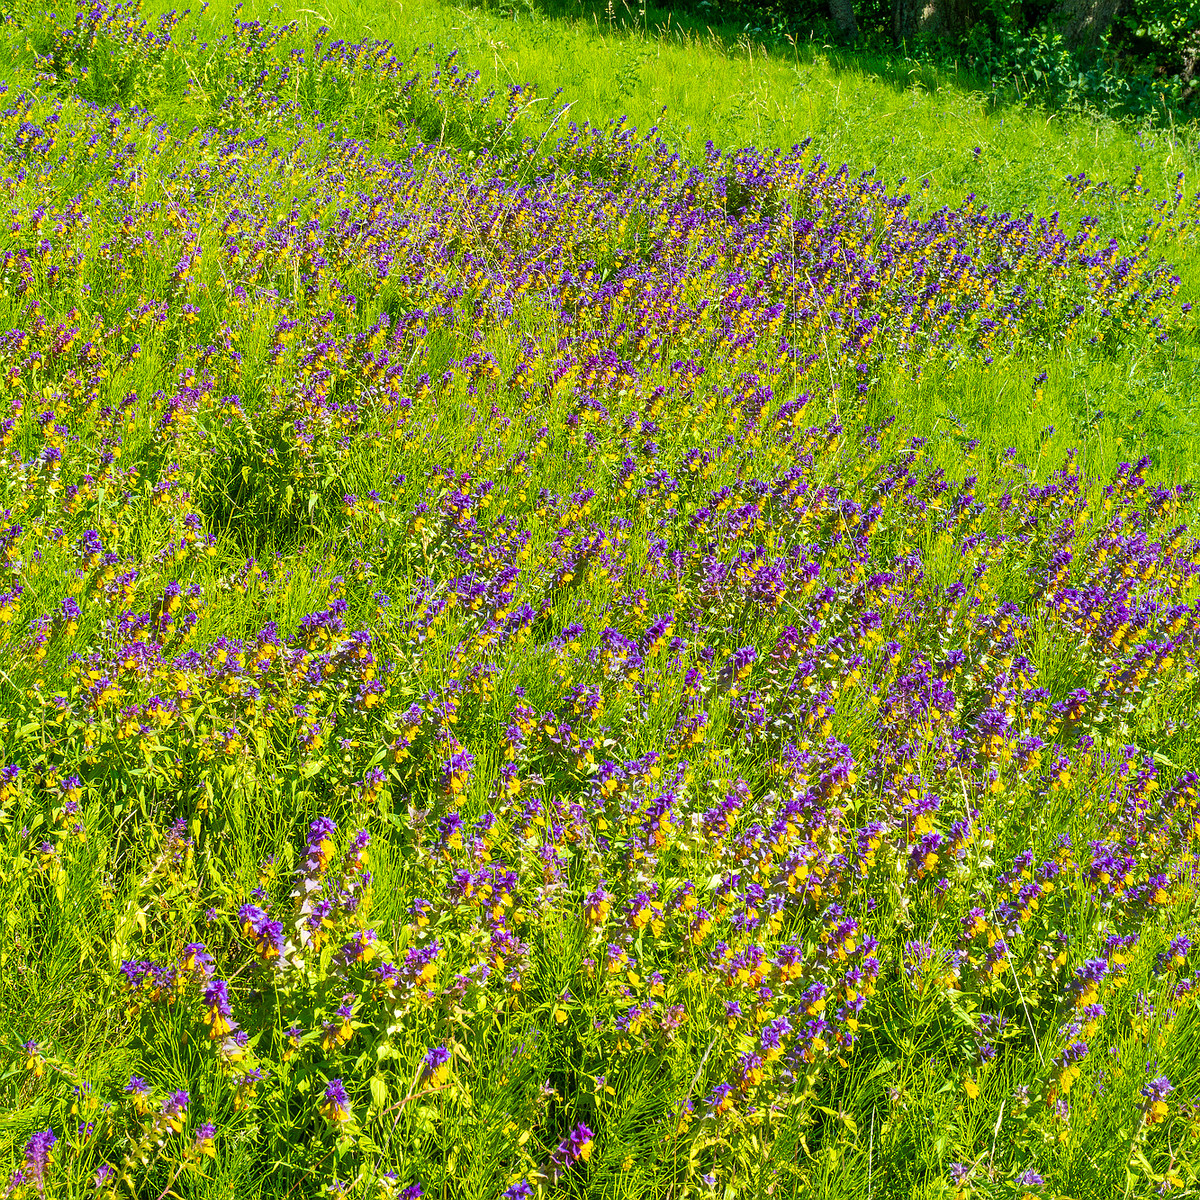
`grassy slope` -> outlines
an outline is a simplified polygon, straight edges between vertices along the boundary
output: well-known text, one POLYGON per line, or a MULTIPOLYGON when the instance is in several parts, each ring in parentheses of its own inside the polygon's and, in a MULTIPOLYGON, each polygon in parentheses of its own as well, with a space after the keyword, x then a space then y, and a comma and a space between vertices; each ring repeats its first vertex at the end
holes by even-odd
MULTIPOLYGON (((411 1, 378 17, 363 3, 325 9, 342 36, 358 27, 401 44, 415 35, 461 48, 462 58, 492 84, 533 80, 545 91, 562 87, 574 120, 603 123, 622 113, 639 129, 656 127, 686 155, 697 155, 709 139, 723 148, 747 145, 788 147, 810 137, 818 154, 855 172, 873 170, 889 186, 914 190, 926 208, 957 204, 972 192, 993 210, 1061 212, 1069 225, 1093 205, 1079 203, 1065 179, 1074 174, 1125 185, 1139 168, 1152 195, 1166 196, 1182 171, 1194 185, 1200 168, 1200 131, 1136 127, 1096 114, 1049 113, 1033 108, 994 105, 966 83, 905 62, 845 62, 813 45, 776 50, 668 32, 662 20, 650 33, 605 31, 598 23, 552 21, 532 13, 504 20, 479 10, 411 1)), ((888 399, 920 433, 945 440, 945 464, 953 471, 966 437, 1015 448, 1026 461, 1058 462, 1067 446, 1080 446, 1085 465, 1104 471, 1123 458, 1149 452, 1162 473, 1177 479, 1195 478, 1200 419, 1200 353, 1194 341, 1147 362, 1114 362, 1100 355, 1011 364, 1002 372, 976 372, 913 396, 902 389, 888 399), (1049 371, 1042 397, 1035 405, 1021 378, 1049 371)), ((1200 298, 1200 246, 1174 247, 1170 257, 1183 281, 1182 295, 1200 298)), ((1139 231, 1136 218, 1116 207, 1103 215, 1107 233, 1131 239, 1139 231)))
MULTIPOLYGON (((526 17, 508 21, 473 10, 409 3, 377 11, 363 4, 300 15, 331 24, 338 36, 372 35, 406 43, 461 47, 464 60, 494 82, 534 79, 544 92, 563 86, 573 119, 603 122, 623 111, 642 129, 655 123, 688 154, 697 154, 709 137, 726 147, 750 142, 789 145, 811 135, 825 157, 861 170, 873 166, 891 183, 902 175, 928 182, 926 204, 948 203, 973 190, 981 201, 1000 208, 1061 208, 1069 217, 1081 211, 1061 182, 1066 174, 1080 172, 1125 183, 1140 162, 1153 195, 1167 194, 1178 170, 1195 171, 1199 161, 1195 139, 1147 129, 1138 133, 1106 119, 1052 116, 1013 108, 994 112, 972 94, 928 76, 911 89, 896 74, 858 73, 804 52, 787 59, 664 38, 619 37, 602 30, 526 17)), ((915 396, 902 384, 872 402, 881 410, 896 405, 911 426, 939 440, 945 461, 963 473, 962 439, 982 437, 981 461, 971 465, 986 477, 991 451, 1014 444, 1024 459, 1048 468, 1060 464, 1065 446, 1082 443, 1084 466, 1100 472, 1148 447, 1164 476, 1193 476, 1198 418, 1191 407, 1200 377, 1196 345, 1185 343, 1138 360, 1078 348, 1072 356, 1005 364, 1004 370, 963 372, 944 384, 930 378, 915 396), (1050 372, 1045 394, 1035 405, 1028 381, 1039 368, 1050 372)), ((285 813, 244 812, 245 876, 252 877, 254 858, 290 837, 285 813)), ((82 953, 64 929, 51 981, 29 999, 63 1020, 61 996, 82 953)), ((323 584, 318 574, 307 593, 300 583, 279 618, 285 622, 318 605, 323 584)), ((1200 273, 1200 248, 1173 247, 1186 287, 1194 292, 1200 273)), ((923 1115, 936 1110, 918 1105, 903 1134, 922 1147, 929 1139, 923 1115)), ((1137 225, 1137 204, 1105 216, 1111 227, 1137 225)), ((239 1195, 251 1185, 232 1160, 221 1165, 239 1195)), ((89 1023, 86 1035, 97 1050, 107 1045, 104 1025, 89 1023)), ((386 859, 379 866, 379 890, 385 901, 392 881, 386 859)), ((929 1082, 913 1077, 900 1084, 921 1093, 929 1082)), ((227 19, 229 10, 215 4, 209 14, 216 23, 227 19)), ((866 1096, 869 1080, 854 1081, 866 1096)))
MULTIPOLYGON (((1140 234, 1147 200, 1170 195, 1182 171, 1190 196, 1200 175, 1200 129, 1136 125, 1094 113, 1070 113, 994 103, 965 79, 903 60, 853 59, 816 45, 766 47, 676 25, 667 14, 650 10, 647 29, 609 26, 597 19, 568 21, 527 12, 508 16, 426 0, 390 4, 345 0, 292 9, 251 1, 237 15, 277 21, 290 16, 300 23, 299 45, 324 23, 336 39, 389 39, 402 51, 432 45, 436 55, 458 49, 460 61, 499 91, 514 83, 534 83, 541 95, 571 105, 564 121, 603 125, 621 116, 641 132, 655 128, 687 158, 698 159, 709 140, 719 147, 789 147, 809 138, 828 163, 876 173, 888 187, 913 192, 918 212, 958 203, 971 194, 994 211, 1059 213, 1070 228, 1085 212, 1099 215, 1101 233, 1131 242, 1140 234), (1140 169, 1148 197, 1131 203, 1100 203, 1068 186, 1067 177, 1082 175, 1125 188, 1140 169)), ((1080 448, 1082 465, 1105 473, 1124 459, 1148 452, 1164 478, 1195 479, 1200 422, 1200 342, 1180 340, 1164 353, 1120 360, 1084 350, 1020 361, 1000 371, 959 374, 949 386, 925 386, 914 396, 905 385, 883 401, 916 430, 944 443, 945 466, 954 471, 965 439, 976 438, 997 449, 1012 445, 1026 462, 1056 463, 1070 446, 1080 448), (1044 369, 1049 377, 1036 404, 1027 382, 1044 369)), ((1174 245, 1167 255, 1182 279, 1181 299, 1200 299, 1200 245, 1174 245)), ((213 30, 222 27, 236 8, 230 0, 216 0, 207 11, 213 30)))
MULTIPOLYGON (((1139 127, 1094 114, 1072 114, 993 104, 967 80, 901 60, 856 60, 812 44, 774 49, 668 27, 665 15, 646 32, 526 13, 505 18, 477 8, 420 0, 389 4, 332 0, 311 8, 249 3, 238 14, 276 20, 291 15, 307 29, 328 23, 334 37, 388 39, 402 51, 432 43, 441 53, 458 48, 460 62, 480 71, 485 83, 501 89, 511 83, 535 83, 544 94, 561 88, 572 120, 602 125, 621 115, 642 132, 654 126, 686 155, 697 156, 709 139, 721 148, 790 146, 811 137, 817 151, 834 164, 847 163, 852 171, 874 170, 890 185, 905 177, 914 189, 929 180, 929 203, 954 203, 970 192, 994 208, 1070 211, 1075 206, 1063 180, 1069 173, 1126 183, 1140 164, 1148 186, 1160 195, 1169 191, 1178 172, 1200 168, 1200 130, 1139 127)), ((207 12, 216 26, 235 8, 229 0, 217 0, 207 12)))

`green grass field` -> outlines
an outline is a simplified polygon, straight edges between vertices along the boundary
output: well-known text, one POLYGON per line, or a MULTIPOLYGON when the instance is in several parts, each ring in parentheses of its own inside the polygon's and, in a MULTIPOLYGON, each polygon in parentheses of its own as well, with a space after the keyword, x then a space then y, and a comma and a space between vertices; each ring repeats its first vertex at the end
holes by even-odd
MULTIPOLYGON (((1002 103, 962 79, 906 59, 860 58, 813 44, 767 48, 726 29, 721 37, 694 21, 651 8, 643 17, 621 11, 618 19, 556 19, 529 11, 500 15, 483 8, 407 3, 374 10, 347 4, 294 12, 242 5, 241 18, 297 23, 282 45, 301 46, 323 24, 334 39, 387 39, 402 53, 431 49, 435 58, 455 52, 462 67, 479 72, 484 89, 533 84, 538 98, 523 106, 520 123, 537 139, 569 120, 603 127, 620 118, 642 132, 654 129, 688 161, 699 161, 709 140, 719 148, 788 148, 807 140, 826 161, 912 191, 916 212, 961 204, 971 194, 993 211, 1060 213, 1068 224, 1086 213, 1098 217, 1100 233, 1134 242, 1152 203, 1170 195, 1179 176, 1194 180, 1200 160, 1200 135, 1196 128, 1002 103), (1101 193, 1073 186, 1068 178, 1082 176, 1103 186, 1101 193), (1136 173, 1146 193, 1123 197, 1136 173)), ((1112 363, 1104 356, 1053 355, 1028 366, 1050 373, 1036 414, 999 379, 958 379, 929 403, 909 394, 888 400, 919 405, 913 425, 933 437, 965 434, 1031 452, 1046 428, 1054 428, 1053 458, 1072 445, 1103 453, 1105 467, 1139 448, 1171 478, 1190 478, 1195 431, 1196 355, 1191 341, 1152 361, 1112 363)), ((370 134, 374 120, 368 87, 310 99, 311 111, 344 118, 349 131, 370 134)), ((184 124, 213 118, 213 96, 194 86, 185 101, 179 77, 156 92, 156 110, 184 124)), ((1173 245, 1169 258, 1186 295, 1196 295, 1200 279, 1196 241, 1190 238, 1173 245)), ((197 26, 214 39, 230 18, 233 5, 217 0, 197 26)))
POLYGON ((203 1197, 1113 1197, 1195 1194, 1200 1114, 1198 864, 1200 543, 1196 538, 1200 129, 1004 103, 930 67, 805 45, 764 46, 658 12, 561 16, 404 2, 390 5, 8 8, 0 32, 0 138, 6 213, 0 265, 0 1196, 203 1197))

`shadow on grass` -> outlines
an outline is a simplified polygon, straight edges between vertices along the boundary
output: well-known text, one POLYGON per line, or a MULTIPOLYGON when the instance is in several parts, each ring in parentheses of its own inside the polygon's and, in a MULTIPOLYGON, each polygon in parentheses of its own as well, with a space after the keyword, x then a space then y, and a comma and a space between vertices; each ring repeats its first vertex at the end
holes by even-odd
MULTIPOLYGON (((819 60, 835 77, 872 78, 902 94, 916 89, 929 95, 947 91, 984 98, 994 111, 1032 106, 1049 114, 1087 109, 1078 99, 1056 99, 1050 92, 1016 80, 1002 81, 954 61, 938 61, 915 48, 896 44, 879 29, 864 31, 854 45, 839 41, 830 22, 817 17, 809 30, 784 35, 732 22, 714 7, 710 15, 699 5, 666 7, 628 0, 461 0, 463 5, 497 16, 530 16, 592 26, 607 33, 707 47, 732 58, 768 55, 775 60, 794 59, 798 65, 810 65, 819 60)), ((1200 133, 1200 111, 1190 119, 1165 111, 1136 118, 1114 106, 1103 109, 1107 116, 1160 124, 1191 125, 1200 133)))

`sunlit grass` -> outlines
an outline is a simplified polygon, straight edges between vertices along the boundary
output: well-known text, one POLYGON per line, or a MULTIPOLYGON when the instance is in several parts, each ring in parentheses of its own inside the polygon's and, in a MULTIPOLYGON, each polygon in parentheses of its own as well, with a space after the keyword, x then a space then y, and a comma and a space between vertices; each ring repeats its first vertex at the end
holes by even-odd
POLYGON ((807 46, 771 49, 648 21, 637 29, 407 2, 284 11, 214 5, 172 27, 170 45, 139 41, 136 13, 101 9, 104 37, 81 49, 44 10, 22 9, 4 25, 0 351, 0 1159, 13 1195, 479 1197, 1140 1197, 1195 1188, 1198 739, 1196 475, 1196 133, 991 103, 963 80, 807 46), (334 44, 394 41, 373 65, 334 44))

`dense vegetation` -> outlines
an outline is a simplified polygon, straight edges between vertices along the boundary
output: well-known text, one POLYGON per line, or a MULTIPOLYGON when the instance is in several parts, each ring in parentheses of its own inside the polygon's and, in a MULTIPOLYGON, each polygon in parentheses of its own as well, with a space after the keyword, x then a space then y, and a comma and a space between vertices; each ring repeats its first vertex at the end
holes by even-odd
MULTIPOLYGON (((922 61, 962 64, 993 89, 1044 99, 1157 115, 1166 121, 1174 110, 1193 115, 1200 90, 1200 2, 1196 0, 864 0, 684 0, 678 7, 695 17, 747 28, 758 34, 790 39, 829 39, 854 46, 910 54, 922 61)), ((593 0, 547 0, 553 9, 570 12, 602 7, 593 0)), ((644 21, 647 7, 643 2, 638 13, 644 21)))
POLYGON ((8 11, 0 47, 0 177, 9 209, 0 241, 0 1154, 6 1196, 58 1196, 1138 1196, 1195 1191, 1200 1128, 1197 672, 1200 548, 1194 529, 1199 225, 1195 132, 983 102, 930 71, 906 83, 815 54, 474 10, 148 13, 128 3, 8 11))

